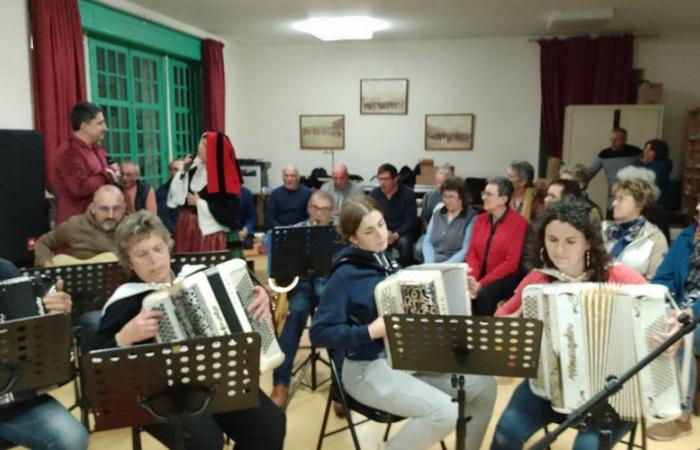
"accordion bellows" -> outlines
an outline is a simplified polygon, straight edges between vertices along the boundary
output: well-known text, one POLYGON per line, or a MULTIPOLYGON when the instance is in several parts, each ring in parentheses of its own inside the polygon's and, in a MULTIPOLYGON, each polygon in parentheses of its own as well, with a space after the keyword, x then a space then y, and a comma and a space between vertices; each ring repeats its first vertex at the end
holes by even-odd
POLYGON ((261 337, 260 371, 264 372, 275 368, 283 362, 284 354, 280 348, 271 325, 267 322, 252 319, 246 309, 254 299, 253 283, 247 271, 246 262, 240 259, 232 259, 203 271, 197 272, 189 276, 169 289, 158 291, 148 295, 143 302, 144 310, 160 310, 158 342, 174 342, 200 337, 222 336, 240 332, 257 332, 261 337))
MULTIPOLYGON (((438 264, 426 264, 411 266, 394 274, 377 284, 374 291, 375 301, 379 315, 396 314, 404 314, 421 315, 425 314, 440 315, 471 315, 471 302, 466 280, 467 264, 463 263, 442 263, 438 264)), ((385 351, 388 360, 391 365, 391 356, 387 339, 385 338, 385 351)))
MULTIPOLYGON (((666 332, 670 311, 666 303, 667 287, 659 285, 622 285, 595 283, 558 283, 527 286, 523 292, 523 317, 543 319, 544 327, 538 377, 530 380, 531 389, 538 396, 551 400, 553 409, 558 412, 567 413, 578 407, 603 388, 609 375, 621 375, 658 346, 656 336, 666 332)), ((624 385, 623 389, 610 399, 610 404, 624 420, 638 420, 643 417, 652 422, 665 421, 681 415, 681 394, 677 358, 661 356, 624 385)))

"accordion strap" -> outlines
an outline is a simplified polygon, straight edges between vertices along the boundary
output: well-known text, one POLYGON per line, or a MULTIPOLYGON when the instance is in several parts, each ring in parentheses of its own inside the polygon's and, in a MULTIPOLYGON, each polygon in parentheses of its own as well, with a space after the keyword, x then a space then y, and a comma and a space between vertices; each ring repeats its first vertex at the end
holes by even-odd
MULTIPOLYGON (((690 371, 691 367, 690 364, 695 364, 692 352, 693 350, 693 334, 686 334, 683 338, 683 356, 681 365, 680 378, 681 398, 682 396, 684 407, 689 401, 693 400, 688 398, 690 378, 690 371)), ((678 304, 670 293, 666 292, 666 298, 671 305, 673 310, 680 311, 678 304)))

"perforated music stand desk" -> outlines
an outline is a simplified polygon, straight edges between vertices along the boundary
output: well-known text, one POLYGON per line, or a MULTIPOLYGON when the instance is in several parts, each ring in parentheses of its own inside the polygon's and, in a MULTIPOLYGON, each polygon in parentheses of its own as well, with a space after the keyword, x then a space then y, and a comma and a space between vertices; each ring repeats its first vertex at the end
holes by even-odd
POLYGON ((395 369, 424 372, 453 373, 452 385, 458 389, 459 417, 457 424, 457 449, 463 449, 466 435, 466 415, 464 410, 466 399, 464 389, 464 374, 489 375, 532 378, 536 377, 542 331, 542 322, 535 319, 471 316, 453 316, 392 314, 385 316, 385 320, 391 367, 395 369))
POLYGON ((79 264, 41 268, 21 269, 22 273, 31 276, 44 275, 55 281, 59 276, 64 282, 64 291, 70 293, 72 298, 74 315, 78 316, 85 312, 101 308, 117 287, 126 282, 128 277, 119 263, 113 262, 101 263, 79 264))
MULTIPOLYGON (((260 351, 260 336, 256 333, 239 333, 233 335, 203 338, 171 343, 139 345, 127 348, 92 351, 83 356, 82 370, 88 394, 89 406, 95 417, 95 427, 97 431, 125 427, 138 427, 159 422, 170 422, 179 430, 181 421, 190 416, 218 413, 254 407, 260 403, 258 398, 260 351)), ((182 446, 182 436, 179 431, 179 441, 182 446)))
POLYGON ((49 314, 30 318, 13 320, 0 323, 0 395, 21 393, 42 390, 71 381, 75 373, 71 358, 71 349, 72 341, 70 316, 66 314, 49 314))
POLYGON ((275 227, 272 232, 270 258, 271 256, 271 272, 270 277, 275 279, 278 285, 288 285, 296 277, 326 277, 330 275, 332 267, 332 257, 340 248, 340 239, 333 226, 288 226, 284 227, 275 227))

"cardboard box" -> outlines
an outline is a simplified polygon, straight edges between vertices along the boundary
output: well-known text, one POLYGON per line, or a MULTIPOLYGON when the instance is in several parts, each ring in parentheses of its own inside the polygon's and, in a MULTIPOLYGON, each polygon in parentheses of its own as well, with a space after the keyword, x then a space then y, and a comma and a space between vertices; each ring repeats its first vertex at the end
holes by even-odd
POLYGON ((643 82, 639 84, 638 93, 637 104, 663 104, 663 84, 661 83, 643 82))

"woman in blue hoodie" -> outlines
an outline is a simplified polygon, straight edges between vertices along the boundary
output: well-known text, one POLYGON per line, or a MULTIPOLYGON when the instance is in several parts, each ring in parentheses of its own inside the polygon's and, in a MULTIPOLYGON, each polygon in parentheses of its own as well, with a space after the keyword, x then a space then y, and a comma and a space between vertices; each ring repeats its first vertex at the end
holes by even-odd
MULTIPOLYGON (((334 259, 334 268, 313 320, 311 338, 315 345, 345 352, 342 377, 346 391, 355 399, 369 406, 398 415, 413 418, 386 444, 386 449, 424 449, 438 442, 454 430, 457 417, 457 404, 451 400, 455 390, 451 385, 449 374, 410 373, 392 369, 387 362, 382 339, 386 333, 384 319, 378 315, 374 297, 374 287, 398 267, 384 252, 388 246, 386 225, 378 204, 369 197, 356 197, 346 202, 340 213, 339 233, 350 245, 339 252, 334 259)), ((493 377, 466 375, 467 410, 472 417, 467 427, 467 449, 474 450, 479 448, 491 416, 496 394, 496 385, 493 377)))

